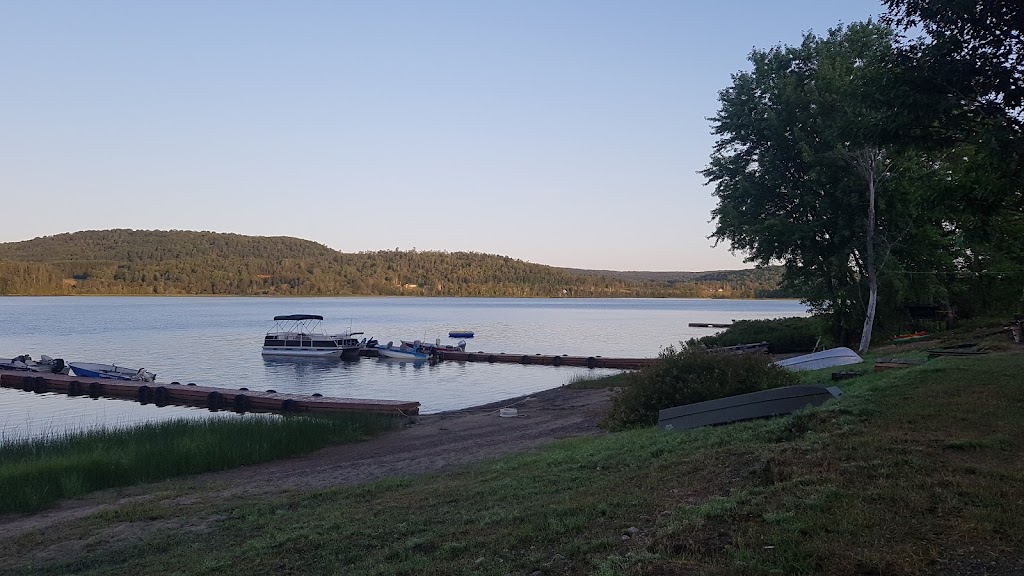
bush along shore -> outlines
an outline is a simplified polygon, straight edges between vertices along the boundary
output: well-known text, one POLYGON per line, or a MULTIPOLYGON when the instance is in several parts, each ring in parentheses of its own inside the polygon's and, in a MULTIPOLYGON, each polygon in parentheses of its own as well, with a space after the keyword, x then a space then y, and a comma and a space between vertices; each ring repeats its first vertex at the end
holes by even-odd
MULTIPOLYGON (((0 556, 11 570, 27 574, 160 574, 171 568, 178 574, 327 573, 366 574, 826 574, 1014 573, 1024 569, 1024 396, 1020 379, 1024 353, 1005 352, 967 358, 940 358, 900 370, 872 372, 870 363, 853 367, 866 373, 843 383, 844 398, 784 417, 667 434, 647 426, 590 438, 565 440, 538 451, 434 475, 386 480, 353 487, 263 496, 257 499, 187 499, 182 493, 197 486, 170 488, 142 502, 130 499, 100 513, 41 531, 29 531, 0 541, 0 556), (112 537, 129 529, 136 537, 112 537)), ((801 374, 802 383, 826 383, 829 373, 801 374)), ((575 382, 572 386, 593 387, 597 382, 575 382)), ((629 386, 621 376, 614 385, 629 386)))

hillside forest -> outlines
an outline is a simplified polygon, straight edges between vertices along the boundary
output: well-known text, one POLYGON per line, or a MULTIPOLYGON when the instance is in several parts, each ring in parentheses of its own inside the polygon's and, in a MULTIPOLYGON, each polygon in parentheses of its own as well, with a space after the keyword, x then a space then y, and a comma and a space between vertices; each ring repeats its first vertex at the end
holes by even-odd
POLYGON ((85 294, 346 296, 353 295, 519 297, 709 297, 720 298, 793 297, 779 288, 781 270, 770 267, 748 270, 713 272, 628 272, 573 270, 530 263, 508 257, 470 252, 390 251, 343 253, 312 241, 288 237, 258 237, 211 232, 119 230, 67 233, 0 245, 0 295, 62 295, 85 294))

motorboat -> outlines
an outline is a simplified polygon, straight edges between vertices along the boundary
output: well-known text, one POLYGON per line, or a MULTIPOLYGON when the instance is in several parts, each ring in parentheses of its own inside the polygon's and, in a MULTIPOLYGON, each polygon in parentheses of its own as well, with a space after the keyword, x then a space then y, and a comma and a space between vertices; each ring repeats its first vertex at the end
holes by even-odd
POLYGON ((402 345, 410 348, 418 346, 428 353, 440 352, 444 352, 448 351, 453 352, 464 352, 467 345, 466 341, 462 340, 456 345, 441 344, 439 337, 434 344, 424 343, 418 340, 411 341, 401 340, 402 345))
POLYGON ((397 359, 411 361, 425 361, 430 359, 431 354, 420 345, 416 344, 412 346, 408 346, 403 343, 399 347, 395 347, 391 341, 385 346, 378 345, 376 348, 379 356, 387 358, 397 359))
POLYGON ((149 382, 155 381, 156 374, 148 371, 143 368, 136 369, 108 364, 72 362, 68 364, 75 376, 91 378, 149 382))
POLYGON ((859 363, 864 361, 858 354, 849 348, 843 347, 838 347, 822 351, 776 361, 775 364, 792 371, 799 371, 814 370, 859 363))
POLYGON ((275 325, 265 335, 262 351, 262 355, 341 358, 352 359, 358 358, 360 344, 352 333, 338 334, 328 334, 321 327, 323 317, 319 315, 303 314, 274 316, 275 325))
POLYGON ((341 358, 347 360, 359 359, 361 349, 364 347, 366 339, 361 340, 356 337, 364 334, 361 332, 353 332, 349 331, 332 335, 333 338, 343 350, 341 358))
POLYGON ((9 359, 0 359, 0 370, 29 371, 56 374, 68 374, 70 369, 65 363, 63 359, 55 359, 43 354, 39 361, 33 361, 30 355, 22 355, 17 357, 9 359))

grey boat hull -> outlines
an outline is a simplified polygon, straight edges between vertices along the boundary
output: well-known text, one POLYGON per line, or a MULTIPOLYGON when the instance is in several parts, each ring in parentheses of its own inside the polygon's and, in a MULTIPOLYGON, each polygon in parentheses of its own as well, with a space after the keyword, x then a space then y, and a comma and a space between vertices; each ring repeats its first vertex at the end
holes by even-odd
POLYGON ((809 406, 818 406, 831 399, 841 397, 842 391, 836 387, 796 386, 789 386, 685 405, 659 411, 658 427, 664 430, 682 430, 787 414, 809 406))

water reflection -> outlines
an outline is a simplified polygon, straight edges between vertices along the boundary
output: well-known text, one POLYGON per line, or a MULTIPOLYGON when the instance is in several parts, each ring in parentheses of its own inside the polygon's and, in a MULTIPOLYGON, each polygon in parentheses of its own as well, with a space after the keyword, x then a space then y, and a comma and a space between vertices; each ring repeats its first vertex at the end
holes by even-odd
POLYGON ((331 358, 305 357, 269 357, 263 356, 263 363, 266 370, 270 373, 278 375, 283 375, 287 374, 299 377, 306 377, 312 375, 333 373, 338 370, 352 369, 352 365, 358 363, 359 359, 350 361, 331 358))
POLYGON ((147 422, 158 422, 185 419, 232 418, 238 416, 230 411, 211 412, 203 408, 148 404, 144 405, 128 400, 80 396, 72 397, 62 394, 49 392, 40 394, 13 389, 0 388, 0 444, 32 437, 59 437, 62 433, 81 432, 101 428, 123 428, 147 422))
POLYGON ((403 369, 410 365, 415 369, 420 369, 426 366, 434 366, 429 360, 415 360, 411 361, 409 360, 383 357, 378 357, 378 363, 383 365, 389 369, 397 365, 401 369, 403 369))

